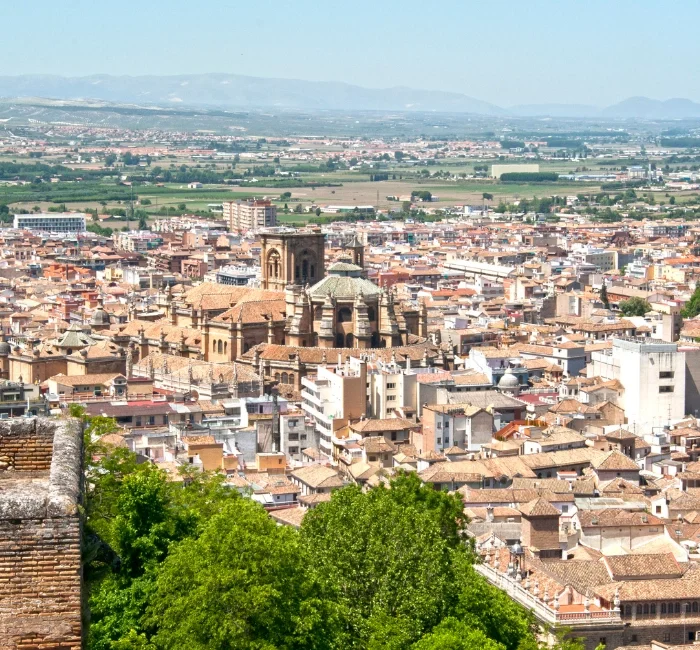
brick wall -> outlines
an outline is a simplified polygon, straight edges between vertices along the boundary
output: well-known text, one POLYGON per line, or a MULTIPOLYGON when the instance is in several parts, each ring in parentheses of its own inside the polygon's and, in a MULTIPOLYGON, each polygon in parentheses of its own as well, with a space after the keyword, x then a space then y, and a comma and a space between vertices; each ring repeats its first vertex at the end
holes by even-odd
POLYGON ((52 455, 54 431, 51 427, 36 428, 34 419, 11 419, 4 421, 0 421, 0 471, 9 467, 19 472, 34 471, 46 471, 50 469, 52 455))
POLYGON ((0 421, 0 455, 3 459, 0 471, 0 648, 10 650, 79 650, 81 646, 81 524, 79 510, 82 482, 82 433, 79 421, 40 418, 0 421))
POLYGON ((0 647, 27 650, 41 649, 64 650, 78 650, 81 646, 81 591, 80 524, 77 517, 0 521, 0 647))
POLYGON ((555 549, 559 549, 559 524, 558 517, 537 517, 527 518, 523 516, 522 521, 522 542, 525 547, 534 547, 540 550, 555 549))

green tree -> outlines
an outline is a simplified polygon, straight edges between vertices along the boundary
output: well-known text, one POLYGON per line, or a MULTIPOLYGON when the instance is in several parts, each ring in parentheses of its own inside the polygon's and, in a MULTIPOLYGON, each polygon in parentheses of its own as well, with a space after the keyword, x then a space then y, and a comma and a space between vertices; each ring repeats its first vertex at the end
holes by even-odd
POLYGON ((318 587, 319 596, 328 603, 342 623, 336 630, 335 643, 338 648, 359 648, 380 647, 387 630, 404 629, 407 641, 415 641, 439 622, 448 613, 454 594, 455 577, 450 570, 453 556, 467 551, 460 543, 460 524, 463 520, 461 499, 423 486, 416 475, 395 478, 391 489, 377 488, 365 494, 357 485, 336 492, 330 502, 307 513, 301 528, 301 539, 308 558, 309 571, 318 587))
POLYGON ((689 301, 685 305, 681 312, 682 318, 694 318, 700 314, 700 283, 694 291, 689 301))
POLYGON ((621 301, 618 305, 623 316, 642 316, 651 310, 651 305, 645 299, 638 297, 633 297, 625 301, 621 301))
POLYGON ((313 631, 322 621, 304 573, 304 563, 297 534, 291 529, 279 526, 255 502, 239 499, 228 504, 207 524, 199 538, 186 540, 177 546, 163 564, 156 581, 154 597, 148 608, 147 618, 157 629, 154 639, 157 647, 165 649, 224 650, 231 648, 316 648, 313 631))
POLYGON ((303 207, 301 203, 298 203, 294 208, 294 213, 296 213, 301 214, 303 211, 303 207))
POLYGON ((451 617, 445 619, 428 634, 412 646, 412 650, 504 650, 504 645, 488 638, 481 629, 476 629, 461 621, 451 617))
POLYGON ((605 283, 603 283, 600 292, 599 296, 601 301, 606 309, 610 309, 610 305, 607 291, 607 287, 605 283))

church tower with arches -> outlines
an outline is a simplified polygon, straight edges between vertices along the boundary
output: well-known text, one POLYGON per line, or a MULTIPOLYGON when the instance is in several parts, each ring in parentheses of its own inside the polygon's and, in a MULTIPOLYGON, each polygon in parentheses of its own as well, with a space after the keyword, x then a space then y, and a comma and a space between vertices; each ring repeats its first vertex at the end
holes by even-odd
POLYGON ((283 291, 290 285, 302 286, 315 284, 325 277, 325 246, 324 235, 320 230, 266 232, 260 234, 261 248, 261 285, 262 289, 283 291))

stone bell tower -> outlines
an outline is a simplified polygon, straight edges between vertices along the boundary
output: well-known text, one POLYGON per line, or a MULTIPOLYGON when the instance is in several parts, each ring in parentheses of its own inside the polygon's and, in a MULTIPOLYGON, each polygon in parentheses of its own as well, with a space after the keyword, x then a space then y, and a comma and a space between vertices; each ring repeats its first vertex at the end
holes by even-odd
POLYGON ((303 230, 284 232, 268 232, 260 234, 261 246, 261 285, 263 289, 283 291, 288 285, 313 285, 325 277, 325 237, 320 230, 303 230))
POLYGON ((344 248, 350 252, 352 263, 364 269, 364 246, 355 234, 350 241, 344 248))

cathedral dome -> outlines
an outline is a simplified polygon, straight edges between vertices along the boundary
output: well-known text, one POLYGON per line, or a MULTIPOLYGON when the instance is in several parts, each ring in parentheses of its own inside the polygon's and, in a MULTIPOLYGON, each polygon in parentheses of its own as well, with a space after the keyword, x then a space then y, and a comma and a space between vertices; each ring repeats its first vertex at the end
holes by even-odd
POLYGON ((328 269, 329 275, 307 290, 311 298, 324 299, 327 294, 337 299, 355 299, 359 294, 365 298, 379 295, 383 292, 376 284, 358 275, 348 275, 357 271, 361 272, 362 268, 352 264, 342 263, 336 263, 328 269))
POLYGON ((498 383, 498 388, 502 390, 513 390, 519 388, 520 383, 518 378, 509 367, 501 378, 498 383))

